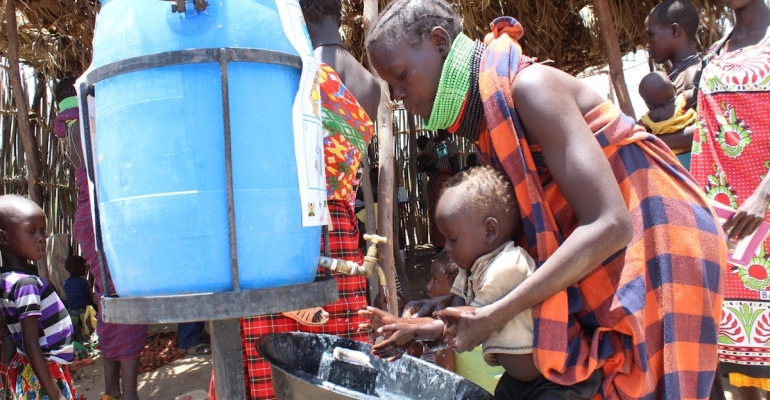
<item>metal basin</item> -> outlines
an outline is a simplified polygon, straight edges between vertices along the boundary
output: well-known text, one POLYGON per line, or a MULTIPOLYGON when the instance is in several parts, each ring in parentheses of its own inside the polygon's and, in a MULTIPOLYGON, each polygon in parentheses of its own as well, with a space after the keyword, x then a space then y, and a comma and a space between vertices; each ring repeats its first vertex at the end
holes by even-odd
POLYGON ((367 395, 318 379, 319 367, 323 353, 339 347, 360 351, 367 354, 371 353, 371 345, 330 335, 295 332, 275 334, 262 337, 257 344, 259 352, 271 365, 274 389, 276 397, 281 400, 303 400, 322 399, 326 400, 351 399, 435 399, 450 400, 471 399, 476 400, 495 399, 490 393, 460 376, 435 365, 413 357, 405 356, 392 363, 371 356, 371 365, 379 371, 376 380, 376 395, 367 395))

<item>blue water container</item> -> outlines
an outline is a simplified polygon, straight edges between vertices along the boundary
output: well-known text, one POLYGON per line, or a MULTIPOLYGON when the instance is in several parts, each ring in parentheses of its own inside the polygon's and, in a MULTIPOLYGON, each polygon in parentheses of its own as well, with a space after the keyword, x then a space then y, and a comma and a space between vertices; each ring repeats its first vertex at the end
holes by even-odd
MULTIPOLYGON (((119 75, 95 83, 97 136, 95 141, 98 200, 105 253, 118 295, 124 297, 229 291, 233 289, 229 247, 223 117, 220 65, 215 62, 153 68, 119 75)), ((302 73, 299 68, 255 62, 232 62, 228 64, 232 145, 232 163, 240 289, 258 289, 306 283, 314 279, 319 253, 320 227, 302 228, 291 110, 302 73)), ((284 34, 275 0, 208 0, 208 6, 203 12, 174 13, 170 3, 157 0, 103 0, 94 33, 94 69, 130 58, 185 49, 230 48, 263 49, 298 55, 284 34)))

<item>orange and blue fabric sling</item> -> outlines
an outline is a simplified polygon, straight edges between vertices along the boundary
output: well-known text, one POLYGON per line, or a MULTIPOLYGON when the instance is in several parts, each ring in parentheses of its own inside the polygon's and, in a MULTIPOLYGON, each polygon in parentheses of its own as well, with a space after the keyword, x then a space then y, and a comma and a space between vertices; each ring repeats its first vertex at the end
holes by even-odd
MULTIPOLYGON (((707 399, 714 379, 717 357, 717 328, 720 317, 726 258, 722 229, 694 180, 665 145, 608 102, 585 114, 585 119, 605 153, 626 202, 633 221, 633 239, 625 248, 612 256, 575 284, 535 307, 535 363, 548 380, 564 385, 583 381, 600 368, 605 376, 597 398, 618 399, 707 399)), ((478 149, 491 165, 504 171, 512 181, 523 219, 523 232, 519 242, 541 266, 579 224, 577 218, 552 178, 539 147, 529 144, 511 96, 512 85, 519 70, 531 64, 534 60, 522 55, 518 42, 524 31, 514 18, 502 17, 491 23, 493 35, 482 59, 479 82, 485 117, 485 129, 479 137, 478 149)))

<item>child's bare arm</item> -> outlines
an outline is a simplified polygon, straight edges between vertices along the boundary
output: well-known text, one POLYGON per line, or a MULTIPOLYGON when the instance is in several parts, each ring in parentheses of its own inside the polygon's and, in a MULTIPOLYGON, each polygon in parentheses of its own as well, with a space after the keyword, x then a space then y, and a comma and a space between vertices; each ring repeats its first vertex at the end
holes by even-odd
POLYGON ((457 305, 465 305, 464 301, 461 297, 451 294, 447 295, 428 299, 414 300, 409 302, 405 307, 402 317, 410 318, 411 316, 426 317, 430 316, 435 312, 447 307, 456 306, 455 304, 459 302, 457 305))
POLYGON ((388 361, 393 361, 401 357, 406 350, 416 341, 435 341, 443 336, 444 328, 444 322, 440 320, 430 319, 430 321, 422 324, 408 323, 399 323, 383 326, 377 332, 385 335, 386 339, 373 347, 372 354, 380 358, 388 358, 388 361))
POLYGON ((51 399, 56 400, 65 400, 65 398, 55 383, 48 368, 47 361, 39 344, 39 316, 34 316, 22 317, 21 322, 23 345, 31 366, 40 384, 51 399))
POLYGON ((367 307, 366 309, 360 310, 359 309, 358 314, 370 319, 370 322, 359 325, 359 329, 375 330, 375 331, 384 326, 401 323, 406 324, 424 324, 432 321, 435 319, 426 317, 420 318, 402 318, 396 317, 384 311, 374 307, 367 307))

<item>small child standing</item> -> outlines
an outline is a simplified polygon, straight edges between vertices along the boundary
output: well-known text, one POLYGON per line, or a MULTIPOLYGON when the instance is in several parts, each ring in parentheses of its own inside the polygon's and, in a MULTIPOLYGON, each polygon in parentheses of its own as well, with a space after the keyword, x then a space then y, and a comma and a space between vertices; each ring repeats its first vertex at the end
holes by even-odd
MULTIPOLYGON (((441 251, 435 257, 431 264, 430 271, 431 278, 425 288, 429 297, 434 298, 449 295, 454 281, 459 271, 458 267, 451 259, 446 251, 441 251)), ((410 355, 417 355, 422 354, 422 358, 441 367, 454 372, 456 371, 455 354, 452 349, 444 349, 425 352, 421 343, 418 343, 410 349, 410 355), (412 349, 416 349, 413 354, 412 349)))
MULTIPOLYGON (((535 264, 532 258, 512 241, 521 225, 518 206, 511 183, 500 173, 489 167, 476 167, 453 177, 447 183, 438 201, 436 212, 436 223, 447 239, 445 249, 460 269, 450 292, 455 298, 452 304, 483 307, 497 301, 509 293, 535 271, 535 264)), ((535 366, 533 356, 534 324, 531 309, 518 315, 500 330, 492 332, 482 343, 483 360, 491 366, 503 366, 505 373, 494 390, 497 399, 562 398, 566 392, 573 399, 592 399, 601 387, 601 370, 584 381, 570 387, 565 387, 547 380, 535 366)), ((403 318, 387 317, 369 309, 373 327, 381 326, 377 331, 388 338, 373 347, 372 353, 379 357, 396 359, 415 341, 438 342, 444 337, 445 321, 429 318, 403 318)))
MULTIPOLYGON (((505 370, 503 368, 490 366, 485 363, 482 354, 482 345, 469 352, 457 353, 451 349, 442 349, 435 352, 424 354, 423 358, 460 375, 490 392, 494 392, 495 387, 505 370), (434 355, 436 357, 428 357, 434 355)), ((433 298, 449 295, 459 271, 458 266, 451 259, 446 250, 437 254, 431 266, 431 279, 426 286, 429 296, 433 298)))
POLYGON ((37 275, 37 268, 27 261, 38 261, 46 255, 46 218, 42 209, 34 202, 26 198, 14 195, 2 195, 0 199, 0 252, 2 256, 2 267, 0 277, 0 308, 13 337, 17 351, 8 368, 9 391, 13 399, 40 399, 49 398, 53 400, 74 399, 76 395, 68 368, 62 366, 73 362, 73 327, 66 309, 52 286, 37 275))
MULTIPOLYGON (((649 110, 640 121, 656 136, 676 133, 695 123, 697 119, 697 114, 692 108, 688 108, 685 92, 676 95, 675 86, 671 81, 666 73, 654 71, 644 77, 640 83, 639 90, 640 95, 644 100, 649 110)), ((691 148, 682 148, 680 149, 671 149, 678 155, 689 152, 691 148)))
POLYGON ((88 266, 87 262, 83 257, 76 255, 71 255, 65 261, 65 268, 70 275, 70 277, 64 281, 63 286, 67 301, 68 311, 73 320, 78 322, 78 329, 75 330, 75 340, 82 343, 83 342, 82 327, 82 320, 81 316, 85 313, 87 307, 94 304, 92 287, 86 277, 88 270, 88 266))

